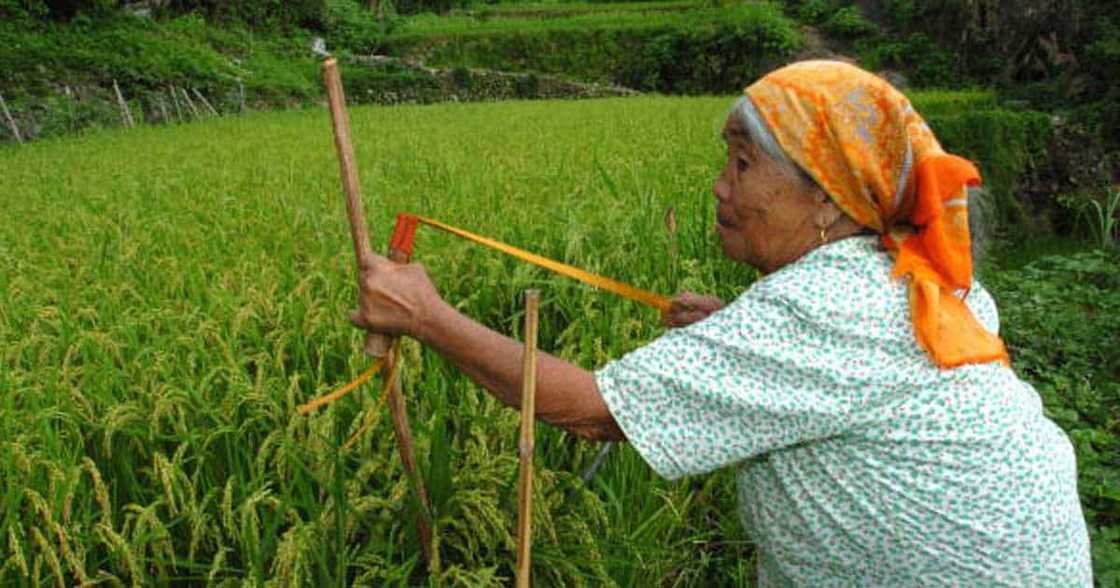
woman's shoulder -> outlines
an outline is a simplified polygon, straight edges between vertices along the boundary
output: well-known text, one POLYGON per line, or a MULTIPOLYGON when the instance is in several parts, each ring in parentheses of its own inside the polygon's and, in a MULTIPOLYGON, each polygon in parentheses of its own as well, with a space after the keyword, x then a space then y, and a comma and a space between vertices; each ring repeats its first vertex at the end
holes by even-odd
POLYGON ((899 283, 891 278, 891 260, 875 236, 857 235, 815 248, 796 261, 758 281, 748 292, 749 296, 770 300, 783 300, 793 303, 804 303, 814 306, 842 306, 855 303, 861 305, 879 302, 897 302, 899 283))
MULTIPOLYGON (((893 259, 881 245, 878 237, 871 235, 857 235, 816 248, 798 260, 756 282, 739 300, 744 304, 761 303, 781 306, 804 318, 817 322, 844 323, 850 327, 858 325, 911 334, 910 307, 906 280, 893 277, 893 259)), ((999 316, 994 300, 978 280, 974 280, 972 287, 965 295, 965 301, 981 324, 993 333, 999 333, 999 316)))

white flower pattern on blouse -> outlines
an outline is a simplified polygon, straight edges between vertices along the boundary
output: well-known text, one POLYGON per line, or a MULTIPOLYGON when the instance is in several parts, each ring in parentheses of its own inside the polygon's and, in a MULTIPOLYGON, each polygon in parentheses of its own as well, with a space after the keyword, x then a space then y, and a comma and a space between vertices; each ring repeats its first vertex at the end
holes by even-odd
MULTIPOLYGON (((914 339, 904 285, 890 276, 892 262, 873 237, 857 236, 821 247, 756 283, 726 308, 689 327, 674 330, 596 372, 597 383, 615 419, 638 452, 662 476, 673 478, 736 466, 740 519, 757 542, 759 583, 764 586, 1092 586, 1088 537, 1077 493, 1074 454, 1067 436, 1043 415, 1037 391, 1001 364, 972 365, 950 370, 938 370, 914 339)), ((998 317, 992 299, 977 282, 965 299, 983 326, 998 333, 998 317)))

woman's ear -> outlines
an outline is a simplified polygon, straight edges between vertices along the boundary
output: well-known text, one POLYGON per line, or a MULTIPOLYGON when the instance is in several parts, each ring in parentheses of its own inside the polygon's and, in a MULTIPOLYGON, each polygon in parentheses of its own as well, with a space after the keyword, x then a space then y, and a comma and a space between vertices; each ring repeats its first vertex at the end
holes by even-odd
POLYGON ((844 214, 842 210, 834 203, 829 195, 818 185, 814 184, 812 196, 816 204, 814 215, 814 225, 819 229, 827 229, 839 220, 844 214))

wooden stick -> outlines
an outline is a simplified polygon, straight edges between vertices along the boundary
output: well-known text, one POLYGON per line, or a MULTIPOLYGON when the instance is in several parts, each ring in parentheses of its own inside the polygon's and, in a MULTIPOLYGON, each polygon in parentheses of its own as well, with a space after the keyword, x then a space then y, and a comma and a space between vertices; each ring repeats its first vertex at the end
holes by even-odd
POLYGON ((127 104, 123 97, 116 79, 113 79, 113 86, 121 114, 123 127, 134 128, 135 125, 132 116, 131 112, 127 104))
MULTIPOLYGON (((333 58, 329 58, 322 63, 322 72, 327 91, 337 152, 339 157, 340 174, 346 199, 347 211, 356 261, 360 268, 363 259, 371 255, 367 226, 362 206, 360 186, 351 139, 349 119, 345 106, 345 97, 337 67, 337 61, 333 58)), ((373 357, 384 357, 392 339, 383 335, 371 335, 367 336, 365 344, 366 353, 373 357)))
POLYGON ((517 536, 517 577, 516 584, 518 588, 528 588, 530 584, 532 499, 533 459, 535 444, 534 434, 538 324, 539 292, 535 290, 528 290, 525 294, 526 311, 525 324, 525 345, 523 365, 519 451, 520 464, 518 492, 519 500, 519 510, 517 536))
POLYGON ((2 109, 7 122, 10 129, 18 144, 23 144, 23 140, 16 124, 8 109, 7 105, 3 98, 2 94, 0 94, 0 109, 2 109))
POLYGON ((161 95, 157 94, 157 102, 161 116, 161 120, 163 124, 168 124, 170 123, 168 111, 167 110, 165 101, 161 95))
POLYGON ((185 101, 195 120, 201 120, 201 116, 198 110, 189 95, 185 88, 181 88, 180 91, 185 101))
MULTIPOLYGON (((372 255, 362 203, 348 116, 345 106, 345 99, 336 59, 328 58, 322 63, 321 70, 328 98, 343 190, 346 197, 347 211, 354 250, 359 267, 363 259, 372 255)), ((391 385, 388 399, 403 468, 412 482, 421 510, 418 526, 425 557, 431 562, 431 534, 428 522, 431 510, 429 501, 416 465, 414 446, 403 397, 398 382, 391 385)), ((384 335, 368 334, 365 343, 365 352, 374 357, 386 357, 387 372, 391 374, 399 357, 386 353, 392 344, 392 338, 384 335)), ((405 254, 399 251, 389 251, 389 258, 396 262, 407 262, 405 254)))
POLYGON ((245 113, 245 94, 243 81, 239 77, 238 81, 239 99, 239 113, 245 113))
POLYGON ((182 123, 183 121, 183 112, 174 86, 172 85, 169 90, 169 93, 172 99, 175 109, 177 117, 177 122, 182 123))
POLYGON ((192 90, 196 96, 201 100, 211 114, 211 115, 215 117, 220 116, 216 110, 202 94, 196 88, 192 88, 192 90))

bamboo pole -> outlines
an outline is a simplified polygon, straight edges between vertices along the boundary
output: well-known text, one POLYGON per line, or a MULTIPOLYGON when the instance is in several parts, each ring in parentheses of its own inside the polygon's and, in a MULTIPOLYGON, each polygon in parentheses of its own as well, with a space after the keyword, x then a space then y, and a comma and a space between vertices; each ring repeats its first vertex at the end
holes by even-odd
POLYGON ((174 86, 172 85, 168 90, 172 100, 175 110, 177 117, 177 122, 182 123, 184 118, 183 111, 174 86))
POLYGON ((535 443, 534 433, 536 382, 539 294, 538 290, 528 290, 525 294, 526 313, 525 322, 525 345, 523 365, 519 451, 520 466, 518 491, 519 501, 519 509, 517 535, 517 575, 516 584, 518 588, 528 588, 530 584, 531 550, 531 541, 533 458, 535 443))
POLYGON ((113 79, 113 87, 121 114, 122 122, 123 125, 129 128, 134 128, 135 124, 129 107, 127 103, 124 99, 116 79, 113 79))
MULTIPOLYGON (((348 114, 345 107, 345 99, 336 59, 328 58, 321 64, 322 74, 328 98, 336 149, 339 160, 341 181, 346 200, 348 217, 355 255, 360 268, 362 261, 372 255, 366 222, 362 206, 360 188, 352 143, 348 114)), ((414 445, 405 405, 399 382, 391 383, 388 400, 403 468, 412 483, 421 511, 417 522, 424 555, 431 562, 430 503, 416 464, 414 445)), ((395 365, 401 359, 395 354, 386 354, 392 343, 392 337, 370 333, 366 336, 365 352, 374 357, 386 357, 387 373, 392 373, 395 365)), ((403 252, 391 250, 388 257, 395 262, 406 262, 407 258, 403 252)))
POLYGON ((192 88, 193 92, 196 96, 206 107, 212 116, 217 117, 218 113, 208 100, 196 88, 192 88))
POLYGON ((187 106, 191 112, 195 120, 201 120, 201 116, 198 110, 193 102, 190 97, 189 94, 185 88, 179 88, 180 91, 184 99, 187 106))
POLYGON ((23 140, 16 123, 10 113, 2 94, 0 94, 0 110, 1 108, 10 129, 17 143, 23 144, 23 140))
POLYGON ((160 113, 162 124, 169 124, 170 122, 169 116, 165 101, 162 96, 157 93, 157 102, 160 113))

